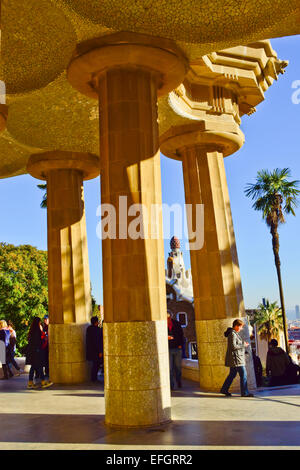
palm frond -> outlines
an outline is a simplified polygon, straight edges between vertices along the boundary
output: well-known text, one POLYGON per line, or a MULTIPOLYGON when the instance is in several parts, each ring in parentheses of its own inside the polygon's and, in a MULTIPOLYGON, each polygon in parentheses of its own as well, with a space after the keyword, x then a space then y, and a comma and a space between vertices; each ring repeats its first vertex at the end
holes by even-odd
POLYGON ((43 184, 38 184, 37 187, 42 190, 46 192, 45 193, 43 196, 42 202, 40 203, 40 207, 44 209, 47 208, 47 184, 45 183, 43 184))
POLYGON ((277 168, 270 172, 265 169, 257 171, 256 183, 248 183, 244 191, 245 195, 255 201, 252 206, 254 210, 260 211, 262 213, 262 217, 268 224, 273 223, 281 224, 285 222, 284 214, 290 214, 295 215, 295 209, 298 205, 298 197, 300 194, 300 189, 298 189, 300 181, 296 180, 290 181, 286 179, 290 177, 291 173, 290 168, 285 168, 281 169, 277 168))

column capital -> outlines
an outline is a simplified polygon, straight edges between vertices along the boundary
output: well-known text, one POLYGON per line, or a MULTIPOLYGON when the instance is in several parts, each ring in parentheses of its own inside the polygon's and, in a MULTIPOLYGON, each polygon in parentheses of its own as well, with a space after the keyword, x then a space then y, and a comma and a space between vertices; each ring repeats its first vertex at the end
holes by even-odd
POLYGON ((264 92, 272 85, 273 81, 278 79, 278 75, 284 72, 287 62, 278 60, 275 52, 268 41, 261 41, 245 46, 234 47, 208 54, 191 62, 191 66, 182 83, 173 91, 169 93, 168 99, 164 101, 161 109, 168 109, 168 118, 164 117, 161 124, 163 130, 160 139, 161 149, 164 154, 172 158, 182 159, 182 149, 195 145, 200 145, 209 150, 212 148, 217 151, 222 151, 225 157, 237 151, 244 144, 244 137, 239 128, 243 114, 250 115, 254 113, 257 105, 264 100, 264 92))
POLYGON ((232 154, 241 148, 244 142, 244 136, 237 123, 233 122, 221 123, 210 121, 203 120, 185 125, 170 128, 160 139, 160 149, 163 154, 173 159, 182 160, 185 149, 195 147, 200 147, 206 152, 211 152, 216 151, 222 153, 224 157, 232 154))
POLYGON ((100 173, 100 164, 99 159, 96 155, 88 153, 63 151, 58 150, 56 151, 51 151, 38 154, 33 154, 29 159, 27 165, 27 172, 37 179, 46 180, 48 173, 53 170, 77 170, 82 172, 83 176, 83 180, 88 180, 97 177, 100 173))
POLYGON ((163 38, 142 34, 127 32, 121 32, 85 41, 78 45, 68 68, 67 73, 68 80, 75 89, 88 96, 94 98, 98 98, 97 79, 107 70, 113 68, 137 68, 146 69, 157 74, 157 86, 158 96, 166 94, 177 87, 183 80, 188 68, 188 62, 181 50, 173 41, 163 38))

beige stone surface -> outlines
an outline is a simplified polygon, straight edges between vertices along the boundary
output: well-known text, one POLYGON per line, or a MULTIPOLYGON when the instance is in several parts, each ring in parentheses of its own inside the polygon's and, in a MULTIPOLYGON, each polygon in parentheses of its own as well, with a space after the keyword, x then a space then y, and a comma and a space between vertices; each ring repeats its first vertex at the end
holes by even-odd
MULTIPOLYGON (((152 204, 161 204, 160 158, 158 136, 157 111, 157 92, 166 93, 182 81, 186 68, 186 61, 183 55, 173 42, 167 40, 162 42, 148 36, 122 33, 109 35, 99 39, 84 42, 78 48, 68 68, 68 79, 73 86, 88 95, 99 95, 101 173, 101 204, 113 204, 116 210, 119 231, 121 211, 119 197, 124 195, 129 206, 135 203, 143 204, 150 215, 152 204)), ((155 320, 166 318, 164 271, 161 213, 157 219, 157 239, 152 239, 147 236, 151 228, 151 220, 142 214, 142 229, 146 235, 134 240, 125 233, 125 240, 117 234, 116 238, 102 238, 105 318, 106 322, 120 321, 155 320)))
POLYGON ((207 145, 220 150, 224 156, 230 155, 239 149, 244 143, 244 137, 239 127, 243 114, 252 115, 256 110, 256 106, 264 100, 264 93, 283 72, 288 62, 279 60, 269 41, 260 41, 246 46, 238 46, 205 55, 197 58, 190 58, 190 68, 182 84, 169 94, 167 98, 162 98, 159 103, 160 133, 160 144, 162 152, 167 156, 177 159, 182 159, 182 149, 191 144, 207 145))
POLYGON ((162 423, 170 420, 171 412, 170 401, 169 363, 166 320, 162 321, 144 322, 124 322, 104 323, 104 356, 106 415, 106 423, 110 425, 131 427, 140 426, 148 426, 162 423))
POLYGON ((222 153, 216 152, 207 152, 201 147, 196 146, 186 150, 183 162, 186 202, 192 204, 204 204, 204 244, 202 248, 190 251, 193 277, 195 312, 195 319, 211 319, 240 316, 244 316, 244 309, 233 228, 231 218, 229 201, 227 197, 225 172, 222 153))
POLYGON ((291 1, 288 5, 282 0, 272 2, 262 1, 244 0, 241 4, 231 0, 219 0, 195 3, 190 0, 176 0, 172 2, 157 0, 147 5, 141 0, 134 2, 130 0, 123 1, 93 0, 87 0, 83 3, 79 0, 65 0, 66 4, 75 10, 78 15, 91 20, 95 23, 101 23, 116 30, 125 30, 150 34, 191 43, 209 44, 215 46, 219 49, 228 46, 236 41, 242 43, 248 42, 254 37, 261 39, 268 37, 300 33, 296 23, 299 18, 299 5, 296 0, 291 1))
MULTIPOLYGON (((0 135, 0 151, 8 150, 0 165, 0 178, 24 173, 29 155, 43 150, 53 152, 31 158, 27 169, 33 175, 47 180, 48 196, 49 309, 53 338, 51 356, 53 380, 66 382, 83 381, 85 376, 84 352, 80 333, 72 352, 65 332, 60 336, 56 329, 76 324, 78 328, 86 323, 90 309, 90 292, 82 180, 94 176, 94 164, 83 160, 81 152, 93 152, 98 143, 98 114, 100 123, 101 202, 116 204, 120 195, 128 197, 128 204, 143 203, 149 209, 152 204, 161 204, 159 137, 165 155, 183 160, 186 200, 192 204, 205 203, 205 248, 191 253, 194 287, 196 320, 222 322, 245 314, 223 158, 239 149, 245 140, 238 126, 243 113, 251 114, 264 97, 264 91, 276 80, 286 64, 278 60, 266 37, 298 33, 299 5, 297 1, 256 2, 248 0, 240 7, 232 0, 191 4, 190 0, 168 2, 154 1, 147 9, 142 1, 113 1, 41 0, 38 5, 32 0, 4 0, 2 12, 3 34, 0 77, 6 83, 8 108, 7 129, 0 135), (157 106, 158 96, 162 96, 158 112, 157 106), (52 157, 59 150, 58 160, 52 157), (99 108, 93 98, 99 98, 99 108)), ((160 321, 166 318, 162 233, 162 217, 157 220, 158 240, 103 240, 104 301, 106 328, 119 328, 144 323, 144 327, 156 320, 155 330, 150 325, 148 334, 155 339, 158 328, 163 351, 157 342, 149 346, 146 355, 147 333, 135 339, 128 329, 126 338, 112 339, 112 331, 106 338, 106 379, 107 423, 128 426, 139 426, 162 422, 170 417, 169 390, 167 372, 166 329, 160 321), (118 406, 112 406, 119 397, 118 406)), ((206 349, 199 343, 200 381, 214 390, 225 375, 221 359, 223 346, 215 338, 215 330, 207 323, 206 349)))
MULTIPOLYGON (((185 75, 188 68, 188 62, 180 48, 178 48, 174 42, 167 39, 141 34, 126 32, 124 31, 119 33, 107 35, 89 40, 83 42, 77 46, 67 70, 67 77, 72 86, 83 94, 93 98, 98 98, 98 80, 101 73, 108 69, 112 69, 116 67, 138 67, 141 69, 150 69, 157 77, 156 85, 158 96, 165 95, 183 81, 185 75)), ((128 97, 133 97, 132 92, 127 89, 128 97)), ((119 94, 124 92, 119 84, 119 94)), ((118 94, 118 87, 114 92, 118 94)))
POLYGON ((194 360, 186 359, 182 359, 182 377, 189 380, 193 381, 199 384, 199 368, 198 361, 194 360))
MULTIPOLYGON (((262 90, 277 78, 279 62, 276 55, 265 38, 272 36, 267 27, 263 34, 261 28, 254 28, 257 21, 289 30, 291 35, 296 33, 298 9, 293 7, 277 22, 260 15, 254 16, 252 22, 244 23, 245 11, 239 16, 240 7, 231 5, 232 0, 228 0, 228 10, 223 20, 227 21, 232 10, 235 27, 242 20, 241 28, 246 34, 232 36, 231 28, 220 29, 220 20, 224 11, 223 7, 219 9, 212 4, 205 5, 205 28, 203 24, 203 15, 198 11, 180 6, 180 17, 174 23, 174 4, 162 5, 159 0, 144 10, 141 4, 128 0, 126 12, 131 12, 135 17, 127 17, 123 7, 121 16, 127 24, 126 28, 119 28, 120 14, 112 16, 115 26, 108 23, 105 12, 96 0, 92 0, 85 14, 85 7, 62 0, 41 0, 38 5, 34 0, 2 0, 2 46, 0 66, 0 77, 7 85, 6 100, 9 110, 6 133, 0 136, 0 178, 9 177, 25 173, 27 161, 31 154, 49 150, 56 150, 99 153, 98 118, 99 114, 97 101, 81 94, 71 86, 66 77, 66 70, 75 50, 85 41, 104 40, 107 35, 124 31, 147 35, 154 40, 164 42, 172 40, 189 62, 189 74, 199 81, 201 77, 204 84, 214 76, 216 88, 223 88, 221 68, 235 86, 235 94, 240 96, 240 114, 251 112, 254 106, 263 99, 261 92, 255 91, 256 82, 262 90), (196 32, 206 35, 215 28, 221 33, 222 41, 213 33, 214 40, 203 41, 199 38, 191 41, 180 36, 181 27, 192 35, 196 32), (164 34, 159 28, 164 28, 168 12, 172 15, 172 27, 168 26, 164 34), (247 35, 245 30, 253 23, 253 34, 247 35), (246 80, 248 84, 245 96, 240 93, 246 80), (147 18, 152 21, 153 31, 146 26, 147 18), (181 14, 188 14, 188 21, 184 16, 180 22, 181 14), (173 27, 178 30, 174 38, 172 31, 173 27), (144 26, 138 27, 140 17, 144 26), (195 22, 203 25, 195 28, 195 22), (249 43, 247 47, 239 45, 249 43), (22 16, 18 14, 21 8, 22 16), (163 21, 159 19, 162 13, 163 21)), ((159 99, 159 128, 161 136, 173 126, 187 122, 186 108, 179 111, 173 109, 175 99, 173 94, 159 99)), ((286 9, 285 2, 278 0, 276 9, 272 7, 273 16, 286 9)), ((251 17, 253 10, 246 7, 247 15, 251 17)), ((260 8, 266 7, 263 1, 260 8)))
MULTIPOLYGON (((245 318, 245 313, 241 282, 229 196, 224 165, 224 157, 237 151, 244 144, 244 137, 239 128, 240 116, 246 112, 252 112, 254 108, 263 98, 263 93, 277 76, 275 56, 268 43, 264 43, 264 47, 238 47, 203 57, 203 63, 197 65, 199 73, 196 77, 189 73, 184 82, 175 92, 171 93, 171 107, 189 118, 189 122, 172 127, 160 137, 162 153, 170 157, 182 160, 186 203, 196 206, 202 204, 204 208, 204 246, 190 249, 193 283, 194 302, 198 349, 200 386, 207 390, 219 391, 228 373, 224 365, 226 342, 223 335, 226 325, 231 327, 233 318, 245 318), (273 63, 273 78, 257 79, 258 71, 269 67, 273 63), (232 80, 228 67, 234 72, 233 66, 238 64, 240 68, 235 73, 240 86, 239 92, 232 80), (242 91, 247 88, 246 97, 242 91)), ((250 387, 255 387, 252 359, 252 354, 247 364, 250 387)))
MULTIPOLYGON (((194 145, 190 142, 189 146, 182 149, 186 203, 195 204, 204 204, 204 244, 202 248, 190 251, 193 280, 194 302, 198 350, 200 387, 206 390, 219 391, 228 373, 224 365, 224 360, 226 349, 226 342, 223 335, 226 326, 232 326, 232 319, 245 316, 243 297, 229 198, 223 159, 223 154, 217 151, 213 152, 206 149, 205 145, 194 145)), ((255 382, 251 355, 248 366, 249 386, 255 388, 255 382)), ((217 134, 215 138, 217 147, 219 141, 217 134)))
MULTIPOLYGON (((228 398, 215 393, 201 391, 198 384, 183 379, 183 388, 172 392, 172 422, 162 426, 140 429, 119 429, 105 425, 105 401, 102 384, 56 385, 48 389, 39 391, 26 389, 28 375, 23 374, 8 381, 0 381, 0 397, 1 423, 0 432, 1 450, 74 450, 90 450, 107 451, 120 455, 119 451, 126 450, 130 456, 136 450, 148 451, 153 454, 158 450, 186 453, 190 450, 284 450, 300 450, 299 425, 299 407, 300 385, 256 390, 254 398, 242 398, 237 395, 228 398)), ((111 413, 113 413, 115 403, 120 403, 121 395, 116 391, 111 404, 111 413)))
POLYGON ((47 183, 47 214, 48 236, 48 282, 50 327, 49 332, 49 356, 51 380, 60 383, 77 383, 87 381, 87 366, 85 358, 85 330, 90 317, 91 309, 91 298, 84 202, 83 189, 83 179, 99 175, 99 162, 95 156, 86 154, 62 152, 57 151, 34 155, 29 159, 28 170, 34 177, 46 179, 47 183))
POLYGON ((85 359, 85 334, 88 323, 82 324, 78 324, 74 323, 70 324, 56 324, 50 322, 49 329, 49 354, 50 376, 51 380, 55 383, 63 383, 67 384, 78 383, 82 383, 87 381, 89 377, 89 367, 85 359))
MULTIPOLYGON (((31 175, 38 179, 47 180, 48 176, 51 171, 68 170, 72 171, 76 170, 82 174, 82 179, 87 180, 92 179, 100 175, 100 163, 98 157, 92 154, 86 153, 61 151, 57 151, 44 152, 39 154, 32 155, 28 163, 27 168, 31 175)), ((63 173, 56 173, 58 179, 60 176, 60 185, 64 190, 66 197, 70 197, 68 191, 69 189, 66 178, 62 177, 63 173)), ((55 204, 58 205, 60 195, 56 194, 57 199, 55 204)))

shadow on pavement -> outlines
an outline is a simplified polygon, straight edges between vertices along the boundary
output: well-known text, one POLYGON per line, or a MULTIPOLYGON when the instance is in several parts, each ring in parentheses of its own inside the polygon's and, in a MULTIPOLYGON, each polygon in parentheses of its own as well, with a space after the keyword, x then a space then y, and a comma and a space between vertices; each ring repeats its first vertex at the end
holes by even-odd
POLYGON ((93 443, 110 444, 118 446, 127 445, 151 445, 168 446, 173 445, 190 446, 300 446, 300 423, 293 421, 198 421, 176 420, 167 425, 151 429, 129 429, 119 430, 107 427, 104 423, 104 415, 63 415, 35 414, 7 414, 1 413, 0 418, 1 425, 0 432, 0 442, 57 443, 89 444, 93 443))

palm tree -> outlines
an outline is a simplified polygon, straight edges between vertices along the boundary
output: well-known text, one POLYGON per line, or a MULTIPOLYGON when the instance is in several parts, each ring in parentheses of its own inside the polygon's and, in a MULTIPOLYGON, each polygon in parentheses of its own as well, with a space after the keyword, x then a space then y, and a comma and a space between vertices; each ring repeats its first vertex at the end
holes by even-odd
POLYGON ((299 181, 287 181, 290 176, 290 168, 278 169, 271 171, 265 170, 258 171, 255 184, 248 184, 245 190, 246 197, 250 197, 255 201, 252 207, 257 210, 262 212, 262 216, 270 230, 272 237, 272 241, 274 257, 278 280, 284 331, 286 351, 289 352, 287 329, 287 325, 282 284, 279 251, 279 239, 278 228, 280 224, 285 223, 285 214, 291 214, 295 216, 294 210, 297 206, 297 197, 300 192, 297 188, 299 181))
POLYGON ((37 185, 38 189, 39 187, 40 189, 45 191, 45 193, 43 197, 42 201, 40 205, 41 208, 47 208, 47 184, 45 183, 46 184, 41 184, 37 185))
POLYGON ((278 339, 280 333, 283 329, 283 318, 281 310, 277 304, 277 302, 270 303, 267 299, 265 304, 259 303, 258 310, 255 314, 253 323, 257 326, 257 332, 261 338, 267 340, 268 344, 272 338, 278 339))

